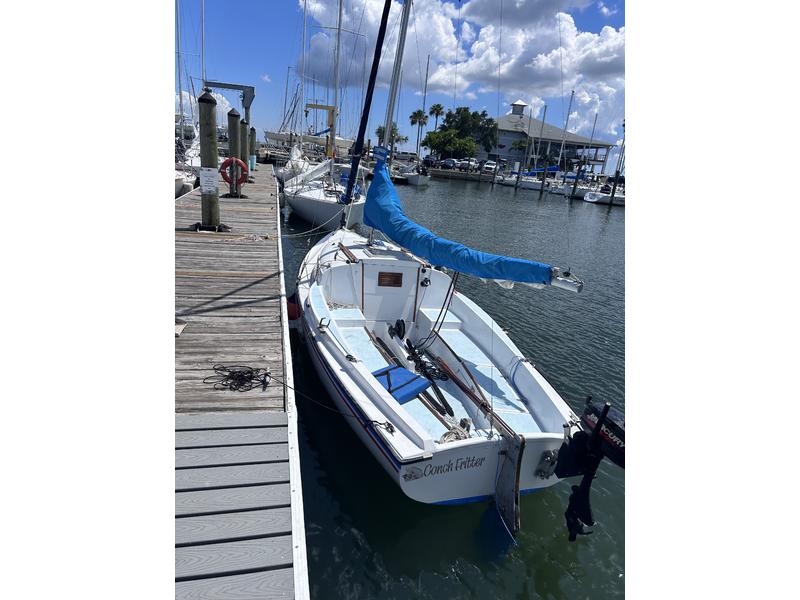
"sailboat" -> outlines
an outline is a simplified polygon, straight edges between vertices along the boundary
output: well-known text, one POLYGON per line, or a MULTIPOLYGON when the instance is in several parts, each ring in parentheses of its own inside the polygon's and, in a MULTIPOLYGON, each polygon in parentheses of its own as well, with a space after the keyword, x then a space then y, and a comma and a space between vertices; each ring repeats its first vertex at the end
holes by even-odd
MULTIPOLYGON (((624 422, 589 404, 582 418, 573 411, 494 320, 480 306, 456 289, 459 274, 542 287, 549 286, 579 292, 584 283, 566 270, 533 261, 487 254, 441 238, 405 217, 386 166, 388 149, 377 147, 373 179, 364 208, 364 223, 374 229, 368 238, 341 227, 318 242, 305 256, 298 274, 297 293, 302 312, 300 328, 317 373, 334 402, 361 441, 403 493, 420 502, 445 505, 493 500, 503 523, 513 536, 520 528, 519 496, 548 487, 565 477, 582 474, 585 479, 573 494, 567 514, 571 540, 592 523, 588 489, 598 466, 586 457, 608 456, 624 466, 624 422), (622 445, 622 449, 591 431, 606 432, 622 445), (376 240, 374 231, 382 232, 388 240, 376 240)), ((355 168, 359 163, 390 2, 386 0, 353 160, 355 168)), ((386 117, 389 132, 410 4, 405 0, 386 117)), ((354 179, 352 167, 344 198, 348 201, 354 179)))
POLYGON ((351 227, 361 222, 365 200, 361 190, 366 190, 366 182, 363 178, 361 188, 357 189, 352 202, 346 204, 341 201, 345 189, 342 181, 344 174, 338 178, 335 164, 336 150, 336 122, 338 113, 339 70, 342 13, 343 7, 342 0, 339 1, 336 50, 334 60, 334 111, 329 134, 330 138, 331 158, 311 169, 304 172, 284 183, 284 196, 292 211, 316 227, 321 227, 330 230, 340 226, 340 222, 346 227, 351 227))

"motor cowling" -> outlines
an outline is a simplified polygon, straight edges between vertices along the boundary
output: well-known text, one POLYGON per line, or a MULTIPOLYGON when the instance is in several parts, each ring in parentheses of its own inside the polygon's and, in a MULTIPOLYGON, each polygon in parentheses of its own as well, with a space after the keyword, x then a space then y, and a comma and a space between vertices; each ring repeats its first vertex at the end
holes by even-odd
POLYGON ((596 475, 600 463, 605 456, 624 469, 624 434, 625 428, 624 415, 606 403, 601 407, 596 406, 588 396, 584 411, 580 418, 582 428, 571 435, 565 433, 565 440, 559 450, 557 462, 554 472, 560 478, 582 475, 582 479, 579 485, 573 485, 565 515, 570 541, 575 541, 578 535, 585 535, 593 533, 585 528, 595 524, 591 507, 590 496, 591 485, 596 475))
MULTIPOLYGON (((622 468, 625 468, 625 418, 622 412, 614 408, 610 407, 597 435, 596 442, 597 450, 614 463, 622 468)), ((602 414, 604 408, 592 403, 589 397, 580 420, 589 434, 593 433, 602 414)))

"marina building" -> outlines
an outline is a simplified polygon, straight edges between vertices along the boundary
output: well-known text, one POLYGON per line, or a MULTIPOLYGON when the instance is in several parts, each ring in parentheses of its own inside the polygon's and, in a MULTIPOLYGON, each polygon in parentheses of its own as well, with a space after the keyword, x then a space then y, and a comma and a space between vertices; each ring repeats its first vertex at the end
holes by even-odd
MULTIPOLYGON (((546 123, 542 127, 542 121, 529 117, 526 113, 527 104, 518 99, 511 106, 511 113, 498 118, 498 145, 487 152, 481 147, 476 157, 479 161, 485 159, 498 161, 505 160, 511 168, 517 162, 525 166, 525 157, 524 140, 529 137, 528 161, 526 166, 533 166, 535 157, 539 166, 545 157, 549 158, 550 164, 554 164, 558 159, 561 146, 563 129, 546 123), (521 140, 519 145, 514 144, 521 140), (541 144, 539 139, 541 131, 541 144)), ((574 134, 567 131, 564 137, 564 146, 560 166, 562 170, 571 170, 580 161, 585 160, 590 171, 604 172, 609 152, 615 145, 574 134)))

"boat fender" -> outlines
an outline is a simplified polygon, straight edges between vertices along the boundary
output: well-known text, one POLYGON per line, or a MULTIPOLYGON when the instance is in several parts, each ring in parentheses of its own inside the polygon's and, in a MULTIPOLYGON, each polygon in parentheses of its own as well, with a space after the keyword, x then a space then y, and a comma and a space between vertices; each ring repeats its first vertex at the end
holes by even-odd
POLYGON ((226 183, 230 184, 231 180, 227 169, 234 163, 241 168, 242 172, 236 183, 237 186, 242 184, 248 182, 248 169, 246 164, 240 159, 233 157, 228 157, 220 166, 219 171, 226 183))

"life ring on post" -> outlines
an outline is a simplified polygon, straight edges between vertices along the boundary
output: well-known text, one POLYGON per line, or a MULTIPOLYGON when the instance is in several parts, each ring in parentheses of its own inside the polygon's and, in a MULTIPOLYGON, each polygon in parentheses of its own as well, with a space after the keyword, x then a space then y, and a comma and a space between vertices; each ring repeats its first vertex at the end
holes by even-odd
POLYGON ((227 169, 234 163, 241 168, 241 174, 236 183, 237 187, 247 182, 248 176, 248 167, 243 161, 235 157, 228 157, 221 165, 219 171, 226 183, 230 184, 231 180, 227 169))

